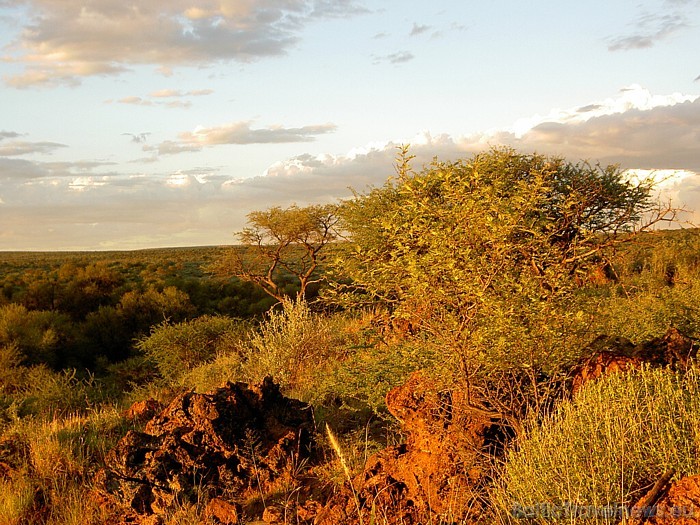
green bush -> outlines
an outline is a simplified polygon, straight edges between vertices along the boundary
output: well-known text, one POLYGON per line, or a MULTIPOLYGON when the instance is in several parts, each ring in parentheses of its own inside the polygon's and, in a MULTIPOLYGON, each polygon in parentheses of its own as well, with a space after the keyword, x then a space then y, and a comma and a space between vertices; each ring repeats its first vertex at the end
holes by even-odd
POLYGON ((174 386, 179 386, 189 390, 192 389, 197 392, 202 393, 210 391, 220 387, 230 381, 236 381, 241 379, 242 375, 242 361, 240 353, 236 351, 220 354, 211 362, 205 363, 187 372, 178 378, 177 382, 174 386))
POLYGON ((211 361, 219 354, 238 351, 242 337, 248 326, 240 320, 221 316, 203 316, 192 320, 176 324, 163 323, 153 328, 150 335, 140 340, 135 347, 142 352, 155 364, 165 382, 176 382, 179 377, 198 366, 211 361))
POLYGON ((84 380, 77 377, 75 370, 67 370, 59 372, 54 372, 42 365, 37 365, 26 370, 26 383, 21 396, 17 396, 20 416, 38 416, 46 418, 73 413, 83 412, 92 406, 94 402, 99 401, 99 391, 91 379, 84 380))
POLYGON ((343 328, 347 320, 340 315, 332 316, 312 312, 308 304, 302 299, 293 300, 287 299, 282 302, 282 309, 270 311, 267 318, 257 331, 251 332, 247 343, 243 376, 246 381, 258 382, 269 374, 284 388, 302 398, 306 398, 314 392, 316 374, 324 374, 344 352, 348 337, 343 328))
MULTIPOLYGON (((563 505, 567 503, 603 507, 610 504, 633 505, 653 483, 666 472, 673 470, 678 476, 700 474, 700 369, 696 366, 683 373, 665 369, 644 369, 625 374, 620 373, 586 384, 572 401, 563 402, 554 413, 540 424, 530 421, 505 460, 501 477, 492 495, 503 522, 516 522, 508 513, 514 505, 532 506, 539 504, 563 505)), ((537 523, 547 523, 549 519, 542 517, 537 523)))
POLYGON ((686 335, 696 338, 700 337, 700 280, 686 284, 680 284, 674 287, 666 287, 660 290, 654 289, 642 291, 630 296, 613 296, 600 304, 597 322, 599 332, 625 337, 637 343, 663 335, 670 326, 674 326, 686 335))

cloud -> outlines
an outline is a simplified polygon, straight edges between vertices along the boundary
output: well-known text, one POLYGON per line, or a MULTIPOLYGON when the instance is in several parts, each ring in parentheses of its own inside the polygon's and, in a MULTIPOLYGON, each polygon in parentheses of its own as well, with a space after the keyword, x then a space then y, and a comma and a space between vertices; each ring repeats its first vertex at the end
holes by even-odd
POLYGON ((122 135, 128 136, 132 137, 131 142, 138 144, 146 143, 148 136, 152 133, 146 132, 142 133, 135 134, 129 133, 122 133, 122 135))
POLYGON ((312 125, 295 128, 286 128, 282 126, 275 126, 267 128, 253 129, 250 121, 240 121, 216 127, 200 127, 191 132, 180 133, 178 141, 165 141, 157 146, 144 146, 143 150, 147 152, 156 152, 160 155, 170 155, 179 153, 200 151, 203 147, 232 144, 243 145, 258 144, 313 142, 316 136, 333 132, 337 127, 332 123, 312 125))
MULTIPOLYGON (((117 100, 118 103, 142 106, 159 106, 169 108, 190 108, 192 104, 191 100, 181 100, 187 97, 196 97, 205 96, 213 93, 214 91, 210 89, 205 89, 193 90, 184 92, 180 90, 166 89, 151 92, 146 99, 139 96, 129 96, 117 100), (170 99, 181 99, 179 100, 168 100, 170 99)), ((113 101, 108 99, 107 104, 113 101)))
POLYGON ((166 70, 181 66, 207 66, 230 61, 247 62, 288 53, 299 41, 303 30, 315 20, 359 15, 367 10, 356 0, 205 0, 193 3, 189 0, 138 0, 131 2, 108 0, 87 3, 81 0, 8 0, 10 6, 25 6, 31 17, 18 34, 11 47, 13 54, 4 59, 24 65, 24 72, 4 79, 7 84, 16 87, 36 85, 75 84, 87 76, 120 74, 137 65, 153 65, 166 70))
POLYGON ((598 109, 582 113, 565 113, 562 119, 542 119, 521 135, 503 132, 492 137, 506 144, 519 148, 563 155, 575 159, 597 159, 606 163, 618 163, 629 168, 663 169, 684 169, 700 173, 700 154, 696 145, 700 142, 700 97, 684 97, 677 94, 664 97, 653 97, 647 91, 641 89, 623 93, 619 98, 602 102, 598 109))
MULTIPOLYGON (((246 213, 276 205, 329 202, 351 197, 350 187, 360 191, 383 184, 392 174, 398 144, 411 143, 414 169, 431 163, 434 157, 443 160, 457 160, 502 144, 523 151, 559 155, 574 161, 582 159, 617 164, 649 174, 653 169, 671 178, 664 183, 664 195, 672 196, 676 204, 700 211, 700 97, 685 94, 655 95, 638 86, 629 86, 615 96, 602 100, 585 101, 570 108, 554 110, 544 116, 537 115, 517 121, 510 128, 459 136, 425 133, 361 147, 339 155, 306 153, 273 162, 262 174, 236 173, 229 169, 203 166, 174 171, 158 172, 155 164, 138 174, 115 173, 113 166, 101 162, 47 163, 15 158, 0 158, 0 195, 3 218, 0 249, 128 249, 157 246, 179 246, 235 243, 233 232, 244 226, 246 213)), ((255 138, 258 131, 271 132, 274 128, 254 129, 246 122, 211 128, 200 128, 176 141, 148 147, 198 150, 208 145, 255 138)), ((307 128, 280 128, 294 135, 307 128)))
POLYGON ((691 26, 688 16, 684 10, 676 10, 672 12, 663 14, 644 14, 640 16, 634 24, 634 28, 631 34, 615 37, 608 38, 608 50, 613 51, 642 49, 653 47, 658 41, 665 39, 678 32, 691 26))
POLYGON ((310 142, 315 140, 315 136, 332 132, 336 130, 336 126, 331 123, 305 126, 298 128, 286 128, 281 126, 259 129, 252 129, 249 122, 237 122, 218 127, 204 128, 197 129, 193 132, 187 132, 180 134, 180 138, 184 143, 205 145, 242 144, 284 143, 303 142, 310 142))
POLYGON ((0 141, 9 138, 16 138, 21 136, 21 134, 16 132, 0 131, 0 141))
POLYGON ((210 89, 199 89, 201 90, 195 90, 189 91, 185 94, 187 95, 192 96, 206 96, 214 93, 214 90, 210 89))
POLYGON ((63 144, 52 142, 35 142, 13 141, 0 144, 0 157, 5 157, 26 155, 35 154, 51 154, 55 149, 67 147, 67 146, 63 144))
POLYGON ((387 62, 393 64, 399 64, 407 62, 413 60, 415 57, 411 52, 407 51, 400 51, 386 55, 378 56, 374 56, 373 64, 378 64, 383 62, 387 62))
POLYGON ((137 96, 129 96, 121 99, 117 100, 118 103, 133 105, 150 106, 154 105, 152 101, 143 99, 137 96))
POLYGON ((155 152, 159 155, 170 155, 188 152, 196 152, 202 149, 202 145, 184 143, 173 141, 164 141, 156 146, 144 146, 142 151, 149 152, 155 152))
POLYGON ((409 34, 411 37, 420 35, 430 30, 432 26, 426 25, 421 25, 414 23, 412 29, 409 34))
POLYGON ((6 191, 7 189, 6 185, 10 182, 16 180, 27 180, 44 176, 47 174, 47 170, 41 165, 28 160, 3 157, 0 157, 0 179, 3 183, 3 190, 6 191))
POLYGON ((156 98, 178 98, 190 96, 205 96, 214 93, 214 91, 210 89, 191 90, 191 91, 184 92, 180 90, 166 89, 151 92, 150 96, 156 98))
POLYGON ((372 145, 341 155, 299 156, 272 164, 259 184, 287 191, 291 199, 297 196, 293 184, 312 189, 317 196, 342 194, 343 183, 361 190, 367 185, 381 184, 389 174, 400 142, 410 143, 415 167, 429 164, 434 157, 444 160, 456 160, 495 146, 509 146, 521 151, 562 156, 572 161, 588 160, 605 164, 619 164, 625 169, 657 171, 674 174, 676 204, 684 204, 700 212, 700 152, 696 146, 700 141, 700 97, 677 94, 663 96, 653 95, 638 85, 624 90, 616 97, 564 110, 556 110, 544 117, 537 116, 515 123, 513 128, 461 136, 421 134, 411 139, 372 145))

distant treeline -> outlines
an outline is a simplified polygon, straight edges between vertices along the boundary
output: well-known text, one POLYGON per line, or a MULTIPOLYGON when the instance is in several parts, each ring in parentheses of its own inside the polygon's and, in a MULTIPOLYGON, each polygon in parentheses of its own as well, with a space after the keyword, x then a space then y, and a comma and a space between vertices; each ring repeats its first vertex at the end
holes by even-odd
MULTIPOLYGON (((102 252, 4 252, 0 254, 0 345, 15 345, 23 356, 26 365, 44 364, 54 369, 73 368, 99 373, 108 365, 132 357, 135 340, 149 333, 151 327, 167 321, 178 322, 208 314, 217 314, 240 318, 255 318, 269 309, 275 301, 254 284, 211 274, 210 268, 229 253, 230 247, 201 247, 102 252)), ((290 280, 286 290, 293 295, 295 286, 290 280)))

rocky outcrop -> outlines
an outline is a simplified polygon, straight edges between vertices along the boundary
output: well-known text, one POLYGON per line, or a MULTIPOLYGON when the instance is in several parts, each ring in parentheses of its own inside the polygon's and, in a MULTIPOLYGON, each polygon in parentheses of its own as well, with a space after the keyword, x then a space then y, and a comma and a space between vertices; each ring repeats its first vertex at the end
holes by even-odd
POLYGON ((574 394, 587 382, 608 374, 637 368, 643 364, 648 364, 654 366, 663 366, 668 365, 684 367, 689 361, 697 356, 698 344, 693 340, 672 327, 661 337, 636 345, 627 339, 607 336, 600 336, 591 344, 588 350, 589 357, 582 361, 572 372, 572 393, 574 394))
POLYGON ((479 511, 479 505, 470 490, 482 477, 478 459, 492 422, 488 414, 472 406, 465 391, 440 391, 434 382, 420 373, 414 373, 407 383, 390 391, 387 396, 387 405, 392 414, 398 418, 407 437, 406 443, 388 448, 370 458, 361 473, 339 493, 332 498, 316 517, 315 525, 351 525, 370 522, 373 514, 377 523, 409 525, 436 522, 462 522, 479 511))
POLYGON ((106 467, 98 474, 97 486, 103 496, 127 515, 140 517, 161 516, 184 504, 210 500, 207 514, 218 523, 235 523, 242 513, 237 501, 254 499, 262 493, 273 491, 293 477, 295 465, 309 455, 313 422, 310 407, 302 402, 284 397, 268 377, 260 386, 250 387, 242 383, 230 383, 225 387, 206 394, 187 392, 178 396, 159 414, 148 422, 143 432, 130 431, 107 456, 106 467))
POLYGON ((690 476, 681 479, 671 484, 666 493, 656 504, 654 507, 650 508, 652 516, 647 521, 639 521, 651 525, 700 525, 700 476, 690 476))

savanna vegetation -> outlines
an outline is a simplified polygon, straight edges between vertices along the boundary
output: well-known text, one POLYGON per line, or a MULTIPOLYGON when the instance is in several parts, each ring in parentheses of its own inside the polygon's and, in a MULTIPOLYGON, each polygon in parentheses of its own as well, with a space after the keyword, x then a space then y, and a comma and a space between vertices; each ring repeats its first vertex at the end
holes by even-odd
MULTIPOLYGON (((437 161, 417 171, 406 148, 398 156, 395 175, 384 184, 333 205, 279 208, 252 213, 236 248, 200 248, 106 253, 2 254, 0 280, 0 523, 103 524, 105 510, 87 496, 108 449, 137 423, 124 418, 123 410, 134 402, 151 398, 167 401, 182 390, 208 391, 228 381, 257 382, 272 374, 285 394, 312 404, 326 459, 307 473, 325 495, 332 492, 377 449, 401 439, 383 396, 417 370, 424 370, 443 389, 466 389, 502 428, 500 448, 482 458, 489 482, 478 486, 485 523, 510 523, 512 502, 632 503, 645 483, 671 469, 682 474, 698 474, 700 369, 692 362, 684 369, 641 369, 590 383, 573 400, 569 393, 569 373, 599 334, 621 336, 636 343, 660 336, 672 325, 691 338, 700 338, 700 233, 693 229, 659 230, 676 216, 673 207, 653 200, 653 181, 629 181, 621 168, 499 149, 454 162, 437 161), (332 448, 343 451, 342 466, 332 448)), ((168 523, 202 523, 203 502, 189 502, 168 523)))

